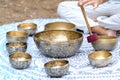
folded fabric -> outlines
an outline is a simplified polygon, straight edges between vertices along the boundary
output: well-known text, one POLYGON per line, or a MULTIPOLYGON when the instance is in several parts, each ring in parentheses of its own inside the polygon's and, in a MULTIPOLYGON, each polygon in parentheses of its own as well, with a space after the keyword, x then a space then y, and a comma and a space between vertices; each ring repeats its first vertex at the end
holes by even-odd
POLYGON ((112 30, 120 30, 120 23, 118 23, 118 20, 120 22, 120 17, 118 17, 115 15, 114 17, 116 17, 115 20, 114 19, 112 19, 113 16, 112 17, 108 17, 108 16, 101 16, 97 18, 99 25, 104 26, 105 28, 112 29, 112 30), (111 18, 111 19, 110 19, 111 18), (114 20, 114 21, 113 20, 114 20))

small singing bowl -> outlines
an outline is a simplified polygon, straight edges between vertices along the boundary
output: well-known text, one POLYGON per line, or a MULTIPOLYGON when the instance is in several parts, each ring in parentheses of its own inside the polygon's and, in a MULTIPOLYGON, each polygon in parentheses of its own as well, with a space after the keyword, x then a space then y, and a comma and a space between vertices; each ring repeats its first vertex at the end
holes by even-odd
POLYGON ((31 63, 32 57, 30 54, 23 52, 15 52, 9 55, 9 62, 10 62, 12 67, 18 69, 23 69, 28 68, 31 63))
POLYGON ((104 67, 108 65, 109 64, 112 57, 112 54, 110 52, 106 51, 95 51, 91 53, 88 55, 89 60, 91 65, 95 67, 104 67))
POLYGON ((51 61, 50 61, 44 64, 44 67, 47 74, 52 77, 61 77, 67 73, 69 69, 69 61, 65 60, 53 60, 51 61))
POLYGON ((17 42, 18 41, 23 42, 27 42, 28 38, 28 33, 20 31, 10 31, 6 33, 6 38, 8 42, 17 42))
POLYGON ((50 22, 52 23, 47 23, 45 26, 45 30, 76 30, 76 28, 74 24, 73 23, 65 22, 50 22))
POLYGON ((9 54, 13 53, 14 52, 25 52, 27 48, 27 43, 25 42, 8 42, 10 43, 6 43, 6 49, 9 54))
POLYGON ((37 24, 33 23, 21 23, 23 24, 19 24, 17 27, 19 31, 23 31, 28 33, 29 37, 30 36, 34 35, 37 29, 37 24))
POLYGON ((104 50, 109 51, 114 49, 115 48, 118 41, 117 37, 111 36, 98 36, 98 40, 97 40, 93 42, 92 43, 93 48, 97 51, 102 50, 104 50))
POLYGON ((34 38, 34 41, 37 47, 40 51, 41 53, 47 56, 52 57, 58 58, 69 57, 75 55, 75 54, 79 49, 82 43, 83 39, 82 33, 76 32, 78 31, 64 30, 48 30, 40 32, 39 32, 35 34, 33 38, 34 38))

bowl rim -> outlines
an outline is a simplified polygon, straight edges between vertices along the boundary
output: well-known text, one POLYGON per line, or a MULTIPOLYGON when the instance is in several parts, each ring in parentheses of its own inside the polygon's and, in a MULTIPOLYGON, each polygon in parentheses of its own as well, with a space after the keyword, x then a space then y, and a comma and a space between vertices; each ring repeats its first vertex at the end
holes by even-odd
POLYGON ((28 35, 28 33, 26 32, 14 30, 12 31, 8 31, 6 34, 6 36, 17 37, 27 37, 28 35), (23 34, 21 36, 11 35, 13 34, 16 33, 23 34))
POLYGON ((7 41, 6 46, 18 46, 18 45, 21 46, 27 46, 27 42, 15 41, 13 42, 8 42, 7 41), (17 45, 15 45, 16 43, 17 45))
MULTIPOLYGON (((69 65, 69 61, 68 60, 60 59, 57 59, 55 60, 46 61, 48 62, 44 63, 44 67, 48 69, 54 68, 52 67, 48 67, 46 66, 53 62, 54 63, 55 62, 60 62, 61 64, 61 61, 66 63, 62 66, 60 67, 63 67, 69 65)), ((53 65, 54 65, 55 64, 53 64, 53 65)))
POLYGON ((35 23, 22 23, 18 25, 17 28, 23 29, 27 29, 28 28, 25 28, 29 26, 29 27, 31 27, 30 29, 36 29, 37 28, 37 24, 35 23), (28 26, 26 26, 24 25, 28 25, 28 26), (29 25, 33 25, 31 26, 30 26, 29 25))
POLYGON ((15 61, 19 61, 14 58, 17 58, 13 56, 16 55, 17 55, 18 58, 25 58, 25 60, 31 60, 32 59, 32 55, 28 53, 24 52, 14 52, 9 55, 9 59, 11 59, 15 61), (18 54, 23 54, 24 56, 28 56, 30 58, 21 57, 23 56, 18 56, 18 54))
POLYGON ((112 58, 112 53, 108 51, 98 51, 94 51, 90 53, 89 52, 88 57, 89 59, 100 60, 102 60, 112 58), (92 56, 93 54, 97 54, 100 53, 101 55, 101 52, 103 52, 105 55, 107 52, 108 56, 105 58, 93 58, 92 56))
POLYGON ((80 35, 80 37, 78 38, 66 41, 62 41, 58 42, 52 41, 53 42, 46 40, 41 39, 43 40, 40 39, 40 41, 43 41, 47 43, 52 43, 52 44, 56 43, 60 43, 69 42, 67 41, 71 42, 75 40, 77 40, 82 39, 83 41, 83 34, 81 32, 69 30, 46 30, 39 32, 35 33, 33 37, 34 39, 34 41, 39 41, 37 39, 39 38, 36 38, 36 34, 37 36, 38 34, 50 31, 61 31, 74 32, 80 35))
POLYGON ((98 38, 103 39, 117 39, 117 36, 98 36, 98 38))
MULTIPOLYGON (((62 23, 69 24, 73 25, 73 29, 76 25, 70 22, 61 21, 57 21, 55 22, 50 22, 45 24, 45 27, 49 27, 51 26, 46 26, 51 24, 62 23)), ((69 26, 68 25, 68 27, 69 27, 69 26)))

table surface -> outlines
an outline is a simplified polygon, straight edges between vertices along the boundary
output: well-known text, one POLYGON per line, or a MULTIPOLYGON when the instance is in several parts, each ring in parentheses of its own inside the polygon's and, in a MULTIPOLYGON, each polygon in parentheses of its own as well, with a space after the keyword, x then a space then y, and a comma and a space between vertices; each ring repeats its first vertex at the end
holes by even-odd
MULTIPOLYGON (((28 40, 28 47, 26 52, 32 55, 32 62, 30 66, 26 69, 19 70, 12 68, 9 62, 9 55, 6 49, 5 45, 7 41, 6 40, 6 32, 14 30, 17 30, 17 25, 21 23, 28 22, 32 22, 37 24, 38 25, 37 32, 43 31, 44 30, 44 26, 46 23, 58 21, 65 21, 65 20, 57 18, 53 18, 49 19, 41 19, 27 20, 25 21, 8 24, 7 24, 0 26, 0 80, 116 80, 120 79, 120 60, 120 44, 118 41, 118 43, 116 47, 113 51, 109 51, 111 52, 113 56, 111 62, 107 67, 101 68, 93 68, 90 64, 88 60, 88 55, 89 53, 94 51, 94 50, 90 43, 87 43, 86 37, 88 36, 87 34, 83 34, 84 37, 82 45, 79 50, 75 55, 68 58, 61 58, 67 60, 70 62, 70 65, 68 73, 60 78, 50 78, 46 73, 44 67, 44 63, 48 62, 48 61, 57 59, 58 58, 53 58, 47 57, 41 54, 39 50, 37 48, 34 42, 32 37, 29 37, 28 40)), ((119 36, 118 35, 118 40, 119 40, 119 36)))

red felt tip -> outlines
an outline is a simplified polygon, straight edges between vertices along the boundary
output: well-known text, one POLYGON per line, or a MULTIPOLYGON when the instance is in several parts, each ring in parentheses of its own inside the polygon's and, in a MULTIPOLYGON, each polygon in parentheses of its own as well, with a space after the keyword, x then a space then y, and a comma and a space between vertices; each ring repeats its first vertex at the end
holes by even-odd
POLYGON ((97 34, 93 34, 89 36, 88 35, 87 39, 89 43, 92 42, 96 41, 97 39, 98 41, 98 37, 97 34))

